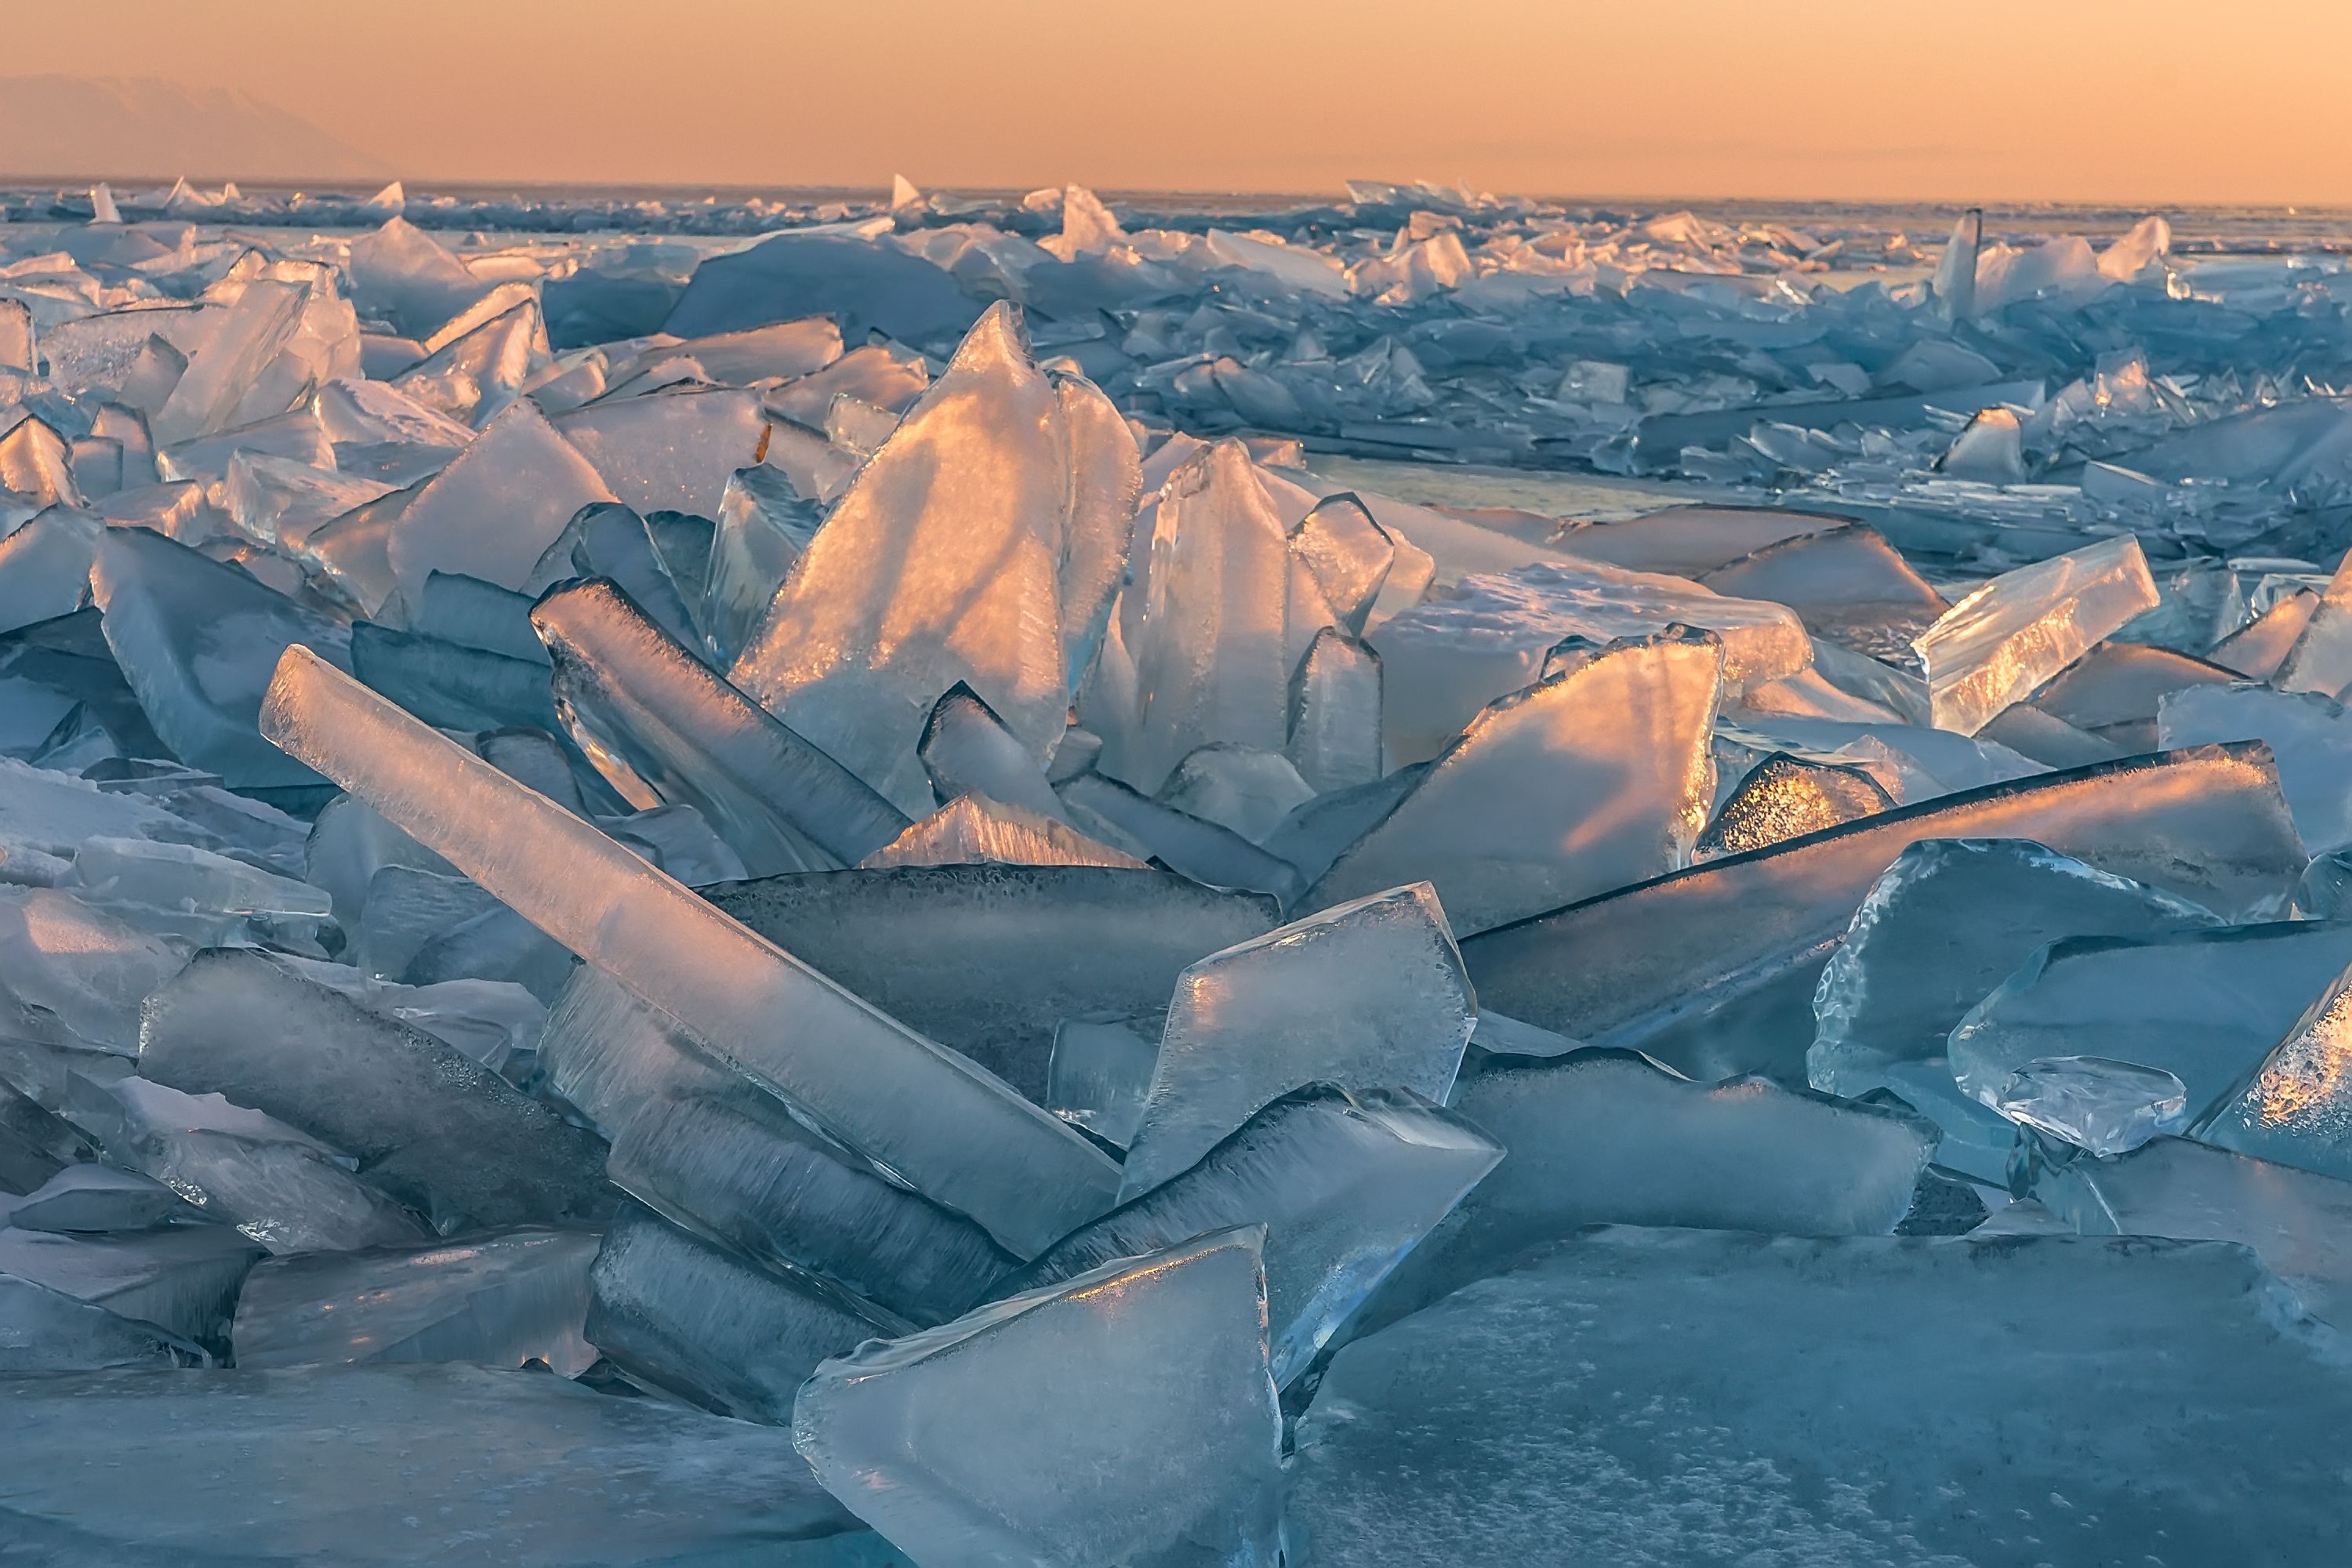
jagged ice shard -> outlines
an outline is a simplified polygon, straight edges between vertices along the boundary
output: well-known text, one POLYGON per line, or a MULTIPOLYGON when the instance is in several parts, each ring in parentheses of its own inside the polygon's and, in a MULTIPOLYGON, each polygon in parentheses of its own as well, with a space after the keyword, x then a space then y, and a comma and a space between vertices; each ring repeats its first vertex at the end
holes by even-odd
POLYGON ((827 1489, 923 1568, 986 1563, 1051 1564, 1072 1568, 1113 1562, 1151 1568, 1272 1568, 1280 1553, 1280 1416, 1266 1357, 1266 1289, 1261 1227, 1214 1232, 1167 1251, 1124 1259, 983 1308, 955 1322, 900 1340, 876 1342, 820 1367, 796 1400, 793 1439, 827 1489))
POLYGON ((966 681, 1043 763, 1056 740, 1106 616, 1128 550, 1140 470, 1133 439, 1108 401, 1088 383, 1040 371, 1028 352, 1018 311, 1001 304, 983 314, 940 376, 859 473, 813 538, 730 672, 734 685, 861 777, 910 817, 933 805, 915 749, 930 706, 956 681, 966 681))
POLYGON ((1927 669, 1935 724, 1965 734, 1975 734, 2010 705, 2022 699, 2096 643, 2159 602, 2137 538, 2127 535, 2015 570, 1986 584, 1957 604, 1916 639, 1914 646, 1927 669))
POLYGON ((772 1086, 841 1141, 938 1201, 977 1220, 1016 1253, 1032 1254, 1111 1204, 1118 1168, 1072 1131, 985 1072, 857 1000, 551 802, 515 784, 300 649, 281 663, 262 718, 265 735, 358 794, 379 811, 649 1003, 676 1017, 732 1063, 772 1086), (849 1073, 838 1054, 849 1041, 864 1058, 849 1073))

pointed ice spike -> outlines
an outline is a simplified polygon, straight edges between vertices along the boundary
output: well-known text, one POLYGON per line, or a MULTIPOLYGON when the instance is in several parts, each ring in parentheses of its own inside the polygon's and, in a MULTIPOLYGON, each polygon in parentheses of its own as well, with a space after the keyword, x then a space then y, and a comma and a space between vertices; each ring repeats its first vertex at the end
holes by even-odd
POLYGON ((2253 1071, 2304 1013, 2352 963, 2352 922, 2284 921, 2147 937, 2069 937, 2038 948, 2017 971, 1977 1003, 1952 1030, 1948 1047, 1952 1074, 1962 1093, 1996 1108, 2011 1075, 2044 1058, 2095 1056, 2168 1071, 2186 1084, 2189 1116, 2200 1117, 2253 1071))
POLYGON ((1441 1102, 1454 1078, 1476 1011, 1444 910, 1429 884, 1417 882, 1343 904, 1200 961, 1179 978, 1144 1111, 1123 1171, 1122 1201, 1148 1192, 1181 1173, 1265 1104, 1295 1089, 1327 1079, 1348 1088, 1402 1087, 1441 1102))
POLYGON ((937 799, 942 804, 975 793, 1055 820, 1064 818, 1063 805, 1049 785, 1039 760, 966 682, 959 681, 933 705, 918 745, 918 753, 937 799))
POLYGON ((2083 1235, 2148 1237, 2235 1242, 2252 1250, 2315 1317, 2340 1331, 2352 1322, 2352 1184, 2285 1165, 2177 1138, 2161 1138, 2112 1160, 2082 1158, 2031 1173, 2031 1194, 2083 1235))
POLYGON ((818 531, 733 668, 733 682, 913 816, 932 805, 914 748, 931 704, 959 679, 969 683, 1042 763, 1063 730, 1069 702, 1109 605, 1132 526, 1139 466, 1132 437, 1106 399, 1084 381, 1057 381, 1034 367, 1013 307, 997 304, 972 329, 946 372, 862 469, 818 531))
POLYGON ((419 1246, 268 1259, 246 1278, 231 1334, 238 1366, 251 1368, 383 1362, 456 1362, 514 1368, 537 1359, 559 1376, 575 1376, 593 1363, 596 1352, 581 1335, 589 1299, 588 1276, 599 1238, 586 1232, 520 1227, 419 1246))
POLYGON ((826 1487, 919 1564, 1047 1564, 1073 1568, 1116 1563, 1139 1568, 1258 1568, 1276 1561, 1280 1531, 1280 1415, 1267 1369, 1262 1228, 1217 1232, 1146 1258, 1118 1261, 903 1340, 876 1342, 820 1367, 795 1403, 794 1442, 826 1487))
POLYGON ((1098 866, 1142 869, 1146 862, 1083 834, 1065 823, 980 794, 965 794, 913 825, 888 844, 864 858, 858 864, 861 869, 884 869, 899 867, 980 864, 1098 866))
POLYGON ((894 174, 890 203, 893 212, 912 207, 923 200, 922 193, 902 174, 894 174))
POLYGON ((1139 626, 1128 628, 1142 699, 1133 736, 1105 736, 1112 773, 1146 792, 1156 791, 1178 762, 1199 746, 1217 741, 1279 751, 1286 737, 1287 683, 1299 658, 1330 615, 1306 563, 1293 555, 1271 497, 1241 442, 1228 439, 1204 449, 1171 474, 1156 500, 1148 591, 1139 626), (1304 594, 1294 592, 1294 575, 1305 578, 1304 594))
POLYGON ((1892 809, 1895 803, 1884 787, 1863 770, 1798 759, 1784 752, 1774 752, 1748 772, 1717 811, 1695 846, 1695 858, 1701 860, 1757 849, 1892 809))
POLYGON ((2017 969, 2040 944, 2073 935, 2138 937, 2219 926, 2219 919, 2193 903, 2099 869, 2027 839, 1924 839, 1906 847, 1864 898, 1813 993, 1814 1034, 1807 1058, 1808 1081, 1816 1089, 1853 1099, 1877 1086, 1889 1063, 1942 1057, 1949 1032, 1975 1005, 2017 969))
POLYGON ((104 530, 92 570, 92 587, 108 642, 156 731, 181 760, 221 776, 230 787, 315 786, 319 775, 269 747, 255 731, 256 716, 279 652, 297 643, 340 668, 347 658, 349 633, 238 571, 144 528, 104 530))
POLYGON ((2008 706, 2023 699, 2095 644, 2159 602, 2137 537, 2126 534, 2005 574, 1968 595, 1912 644, 1926 667, 1936 727, 1973 735, 2008 706))
POLYGON ((1812 1235, 1888 1234, 1904 1219, 1935 1146, 1933 1130, 1916 1118, 1743 1079, 1717 1086, 1692 1083, 1631 1052, 1585 1049, 1547 1058, 1496 1055, 1466 1066, 1448 1109, 1510 1150, 1508 1157, 1400 1266, 1351 1333, 1360 1336, 1476 1279, 1501 1272, 1524 1254, 1598 1223, 1812 1235))
POLYGON ((978 1226, 887 1181, 852 1152, 798 1124, 781 1098, 729 1066, 677 1024, 637 999, 592 966, 577 966, 548 1018, 540 1050, 551 1087, 604 1129, 614 1142, 607 1166, 612 1179, 649 1208, 773 1271, 819 1274, 919 1323, 939 1322, 967 1310, 1013 1262, 978 1226))
POLYGON ((1361 637, 1367 618, 1389 574, 1396 554, 1395 543, 1353 494, 1340 494, 1322 500, 1288 535, 1289 550, 1307 564, 1341 628, 1350 637, 1361 637))
POLYGON ((773 1086, 838 1139, 936 1200, 981 1222, 1015 1252, 1030 1256, 1114 1199, 1118 1168, 1081 1138, 991 1075, 857 1000, 583 823, 489 768, 306 652, 283 660, 261 721, 265 735, 327 773, 563 943, 682 1023, 738 1066, 773 1086))
POLYGON ((299 977, 254 949, 216 949, 201 955, 149 1004, 142 1031, 141 1070, 153 1080, 193 1093, 216 1092, 290 1123, 357 1157, 366 1179, 427 1215, 445 1234, 467 1226, 526 1223, 595 1224, 609 1208, 612 1194, 603 1179, 603 1145, 438 1038, 362 1009, 342 995, 299 977))
POLYGON ((907 1334, 912 1326, 810 1276, 763 1271, 646 1213, 625 1212, 606 1235, 589 1278, 586 1332, 590 1342, 631 1381, 725 1415, 772 1425, 790 1424, 795 1393, 823 1362, 852 1352, 863 1342, 907 1334))
POLYGON ((1019 1294, 1226 1226, 1265 1223, 1272 1372, 1277 1386, 1288 1384, 1404 1256, 1504 1157, 1504 1149, 1475 1127, 1403 1089, 1348 1090, 1319 1083, 1284 1096, 1265 1107, 1186 1173, 1072 1234, 999 1287, 1000 1294, 1019 1294))
POLYGON ((1982 212, 1971 207, 1957 220, 1931 284, 1939 312, 1949 321, 1959 322, 1975 315, 1975 291, 1982 230, 1982 212))
POLYGON ((1307 784, 1318 793, 1328 793, 1374 782, 1381 773, 1381 668, 1377 653, 1334 627, 1319 630, 1292 677, 1289 694, 1287 753, 1307 784))
POLYGON ((535 566, 525 590, 535 595, 575 578, 606 577, 620 586, 646 616, 681 644, 690 644, 697 637, 682 593, 656 545, 647 521, 624 503, 602 503, 586 507, 574 516, 535 566))
POLYGON ((655 624, 614 583, 599 578, 552 592, 531 611, 531 621, 556 664, 552 686, 558 710, 574 740, 615 785, 640 779, 665 802, 691 805, 707 817, 754 876, 854 865, 905 831, 908 819, 830 757, 757 707, 655 624), (621 777, 614 777, 607 760, 618 760, 621 777))
POLYGON ((1715 635, 1677 627, 1654 637, 1614 644, 1517 695, 1492 702, 1391 812, 1337 860, 1303 901, 1310 909, 1415 877, 1430 879, 1460 929, 1472 934, 1675 869, 1686 861, 1714 795, 1714 766, 1710 742, 1722 681, 1722 653, 1715 635))
POLYGON ((489 290, 488 286, 478 279, 437 240, 394 213, 378 228, 352 241, 348 273, 354 304, 373 318, 387 321, 406 335, 421 341, 489 290))
POLYGON ((102 182, 90 190, 90 199, 93 210, 90 222, 94 224, 119 224, 122 221, 118 206, 109 185, 102 182))
POLYGON ((732 664, 809 542, 824 514, 818 502, 803 498, 781 468, 761 465, 737 470, 727 482, 717 514, 705 585, 696 614, 704 643, 720 666, 732 664))
POLYGON ((389 560, 401 591, 414 597, 431 571, 462 573, 509 589, 522 588, 546 548, 583 507, 614 499, 593 467, 525 399, 494 418, 459 456, 424 485, 394 522, 388 546, 389 560))
POLYGON ((2266 748, 2252 744, 2198 748, 2018 780, 1880 814, 1828 832, 1697 867, 1469 939, 1464 954, 1482 998, 1518 1018, 1601 1045, 1636 1046, 1702 1079, 1764 1070, 1783 1081, 1804 1081, 1800 1048, 1811 1039, 1811 998, 1821 969, 1878 877, 1908 843, 1935 837, 2029 837, 2105 871, 2202 904, 2226 919, 2258 919, 2284 909, 2307 855, 2294 833, 2266 748))

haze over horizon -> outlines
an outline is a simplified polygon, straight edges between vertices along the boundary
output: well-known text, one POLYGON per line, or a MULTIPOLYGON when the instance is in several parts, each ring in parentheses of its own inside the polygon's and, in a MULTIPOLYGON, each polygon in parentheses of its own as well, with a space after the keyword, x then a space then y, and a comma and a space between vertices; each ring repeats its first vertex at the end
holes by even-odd
POLYGON ((1961 27, 1894 24, 1879 0, 1790 0, 1765 28, 1732 0, 1663 0, 1626 14, 1511 0, 1469 0, 1438 13, 1398 0, 1201 1, 1178 26, 1061 0, 1008 0, 983 18, 948 0, 909 0, 881 16, 709 0, 652 13, 612 0, 532 0, 494 8, 424 0, 382 20, 277 0, 191 8, 162 0, 118 0, 99 71, 81 20, 60 9, 18 17, 0 105, 0 169, 21 177, 407 178, 415 182, 881 187, 898 171, 924 186, 1021 188, 1073 181, 1108 189, 1315 192, 1352 177, 1455 179, 1486 190, 1599 197, 2320 205, 2352 203, 2352 172, 2330 109, 2352 41, 2352 9, 2333 0, 2245 0, 2222 28, 2186 0, 2090 0, 2055 11, 2024 0, 1981 0, 1961 27), (61 127, 22 78, 143 79, 213 106, 243 105, 245 127, 121 100, 61 127))

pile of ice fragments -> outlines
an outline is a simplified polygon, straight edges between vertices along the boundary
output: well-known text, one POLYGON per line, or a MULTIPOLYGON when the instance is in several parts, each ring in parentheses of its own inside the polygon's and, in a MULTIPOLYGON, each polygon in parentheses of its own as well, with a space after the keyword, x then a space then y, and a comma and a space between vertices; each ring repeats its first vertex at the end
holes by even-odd
POLYGON ((1884 277, 1822 285, 1839 241, 1675 216, 1610 226, 1426 188, 1371 188, 1271 230, 1129 227, 1081 190, 987 215, 921 195, 733 250, 653 237, 442 240, 397 215, 404 198, 255 206, 188 192, 0 228, 0 1545, 37 1564, 1215 1564, 2330 1563, 2341 1554, 2352 1358, 2352 579, 2343 275, 2326 258, 2178 259, 2153 222, 2112 243, 1876 251, 1884 277), (1711 483, 1710 499, 1600 523, 1503 505, 1438 508, 1318 479, 1309 447, 1636 468, 1711 483))

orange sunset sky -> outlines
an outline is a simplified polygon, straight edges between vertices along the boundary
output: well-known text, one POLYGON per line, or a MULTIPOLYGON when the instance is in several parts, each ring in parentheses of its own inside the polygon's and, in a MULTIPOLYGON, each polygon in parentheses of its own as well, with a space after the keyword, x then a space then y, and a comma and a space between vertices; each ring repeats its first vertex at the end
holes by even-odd
MULTIPOLYGON (((921 185, 1021 187, 1072 180, 1110 189, 1332 191, 1343 176, 1462 179, 1488 190, 1602 196, 2352 204, 2352 0, 109 0, 13 7, 5 74, 140 77, 243 91, 306 120, 409 180, 880 186, 900 170, 921 185)), ((140 149, 151 169, 37 171, 172 174, 174 148, 140 149)))

